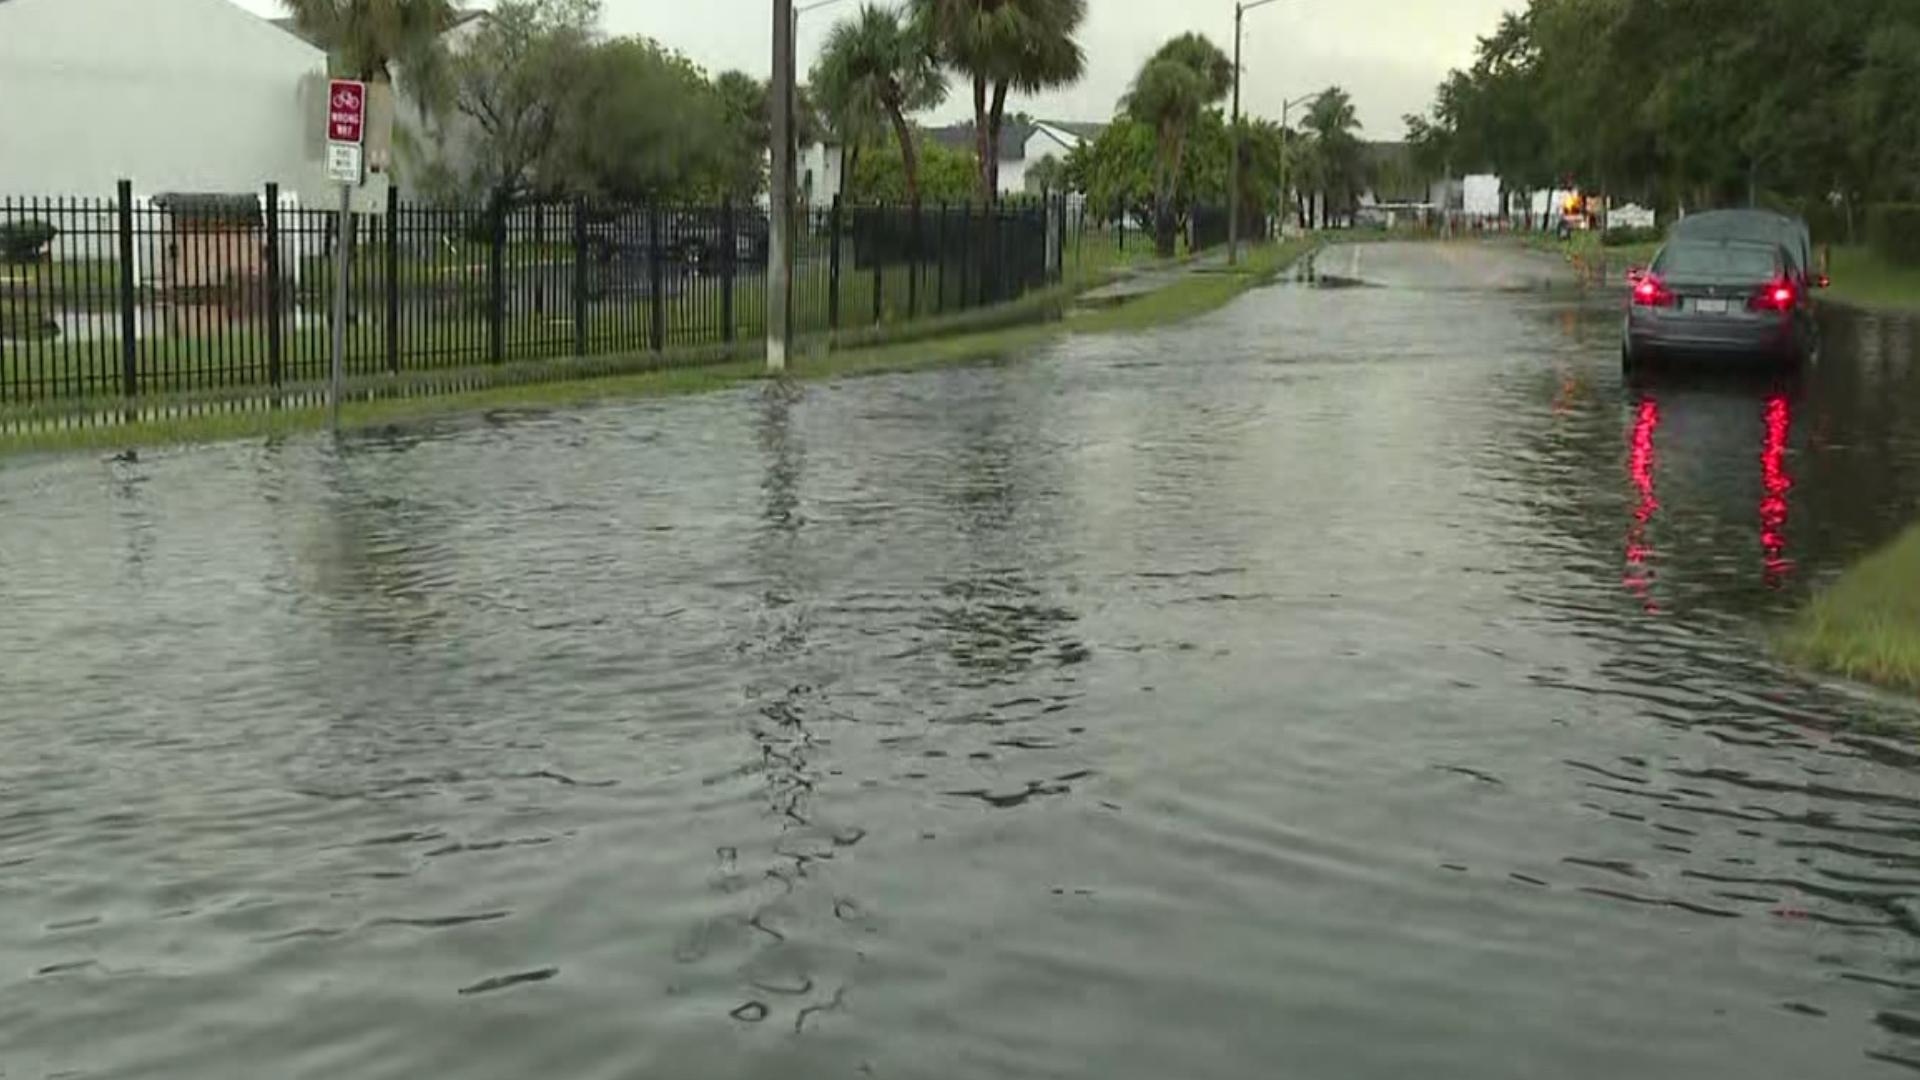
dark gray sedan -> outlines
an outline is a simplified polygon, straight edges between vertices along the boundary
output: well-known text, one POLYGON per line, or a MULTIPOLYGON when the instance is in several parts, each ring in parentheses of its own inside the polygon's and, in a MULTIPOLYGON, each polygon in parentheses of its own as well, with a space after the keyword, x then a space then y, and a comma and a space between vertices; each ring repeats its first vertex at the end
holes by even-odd
POLYGON ((1809 278, 1798 270, 1788 253, 1778 245, 1740 240, 1678 240, 1665 247, 1650 269, 1634 278, 1625 326, 1622 361, 1630 371, 1652 360, 1693 358, 1736 364, 1803 362, 1814 350, 1815 330, 1809 278))

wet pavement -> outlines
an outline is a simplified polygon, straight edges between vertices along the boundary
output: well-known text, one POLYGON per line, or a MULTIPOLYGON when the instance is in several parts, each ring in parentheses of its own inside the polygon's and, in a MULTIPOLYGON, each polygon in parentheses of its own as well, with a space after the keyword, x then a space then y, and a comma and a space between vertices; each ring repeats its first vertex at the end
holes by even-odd
POLYGON ((1621 385, 1615 298, 1561 288, 1553 264, 1503 248, 1375 246, 1321 256, 1330 287, 1281 284, 1189 325, 1129 337, 1071 338, 1030 362, 543 414, 498 413, 428 431, 158 451, 133 464, 69 457, 0 462, 0 1073, 8 1077, 1622 1077, 1898 1077, 1920 1065, 1920 707, 1795 676, 1769 660, 1763 638, 1819 583, 1920 515, 1920 373, 1912 324, 1834 315, 1822 364, 1803 380, 1671 378, 1621 385))

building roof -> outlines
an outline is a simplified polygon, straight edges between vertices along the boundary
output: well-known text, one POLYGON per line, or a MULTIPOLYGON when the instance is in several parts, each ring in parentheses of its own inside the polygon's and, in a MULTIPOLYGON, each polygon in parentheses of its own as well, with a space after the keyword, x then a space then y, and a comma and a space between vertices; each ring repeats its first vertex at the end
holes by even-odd
POLYGON ((1105 122, 1062 121, 1046 120, 1041 123, 1070 133, 1084 140, 1097 140, 1105 131, 1109 125, 1105 122))
POLYGON ((1106 128, 1105 124, 1077 122, 1043 121, 1037 121, 1031 133, 1044 136, 1061 150, 1071 152, 1083 143, 1095 141, 1106 128))
MULTIPOLYGON (((1037 132, 1047 133, 1065 149, 1072 149, 1072 144, 1047 131, 1051 128, 1085 140, 1097 139, 1108 125, 1102 123, 1042 120, 1026 120, 1008 115, 1003 124, 998 156, 1001 161, 1025 161, 1028 140, 1037 132)), ((973 122, 966 122, 927 130, 928 137, 950 149, 971 152, 976 146, 973 122)))
MULTIPOLYGON (((1025 145, 1031 130, 1016 118, 1010 116, 1004 119, 998 151, 998 159, 1002 161, 1021 161, 1025 159, 1025 145)), ((926 134, 935 141, 948 149, 969 152, 976 148, 975 125, 971 122, 929 129, 926 134)))

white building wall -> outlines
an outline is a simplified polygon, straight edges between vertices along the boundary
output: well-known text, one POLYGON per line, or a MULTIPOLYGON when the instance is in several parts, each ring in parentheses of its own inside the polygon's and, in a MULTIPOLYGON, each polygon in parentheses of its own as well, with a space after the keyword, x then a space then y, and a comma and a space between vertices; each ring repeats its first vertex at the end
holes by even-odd
POLYGON ((225 0, 0 0, 0 194, 112 196, 117 179, 129 178, 142 196, 165 192, 251 192, 272 179, 311 205, 330 205, 317 147, 306 145, 311 127, 301 113, 301 77, 326 71, 323 52, 225 0))
POLYGON ((1003 193, 1025 192, 1026 173, 1041 160, 1051 158, 1064 163, 1073 148, 1080 146, 1085 140, 1069 131, 1043 123, 1037 124, 1024 145, 1024 160, 1019 162, 1003 162, 1001 166, 1001 186, 1003 193))
POLYGON ((802 149, 797 165, 796 178, 806 196, 808 205, 817 208, 826 208, 831 206, 835 196, 841 192, 843 155, 840 147, 816 143, 802 149))
POLYGON ((1025 192, 1025 178, 1030 162, 1023 160, 1002 160, 999 164, 999 189, 1002 194, 1019 194, 1025 192))

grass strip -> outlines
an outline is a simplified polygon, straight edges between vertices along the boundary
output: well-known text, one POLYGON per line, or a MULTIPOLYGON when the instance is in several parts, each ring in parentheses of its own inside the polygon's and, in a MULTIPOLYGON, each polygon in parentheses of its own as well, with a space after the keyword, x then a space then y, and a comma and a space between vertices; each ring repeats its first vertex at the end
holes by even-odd
POLYGON ((1893 689, 1920 692, 1920 526, 1915 526, 1893 543, 1861 561, 1813 599, 1777 641, 1780 654, 1791 663, 1815 671, 1863 681, 1893 689))

